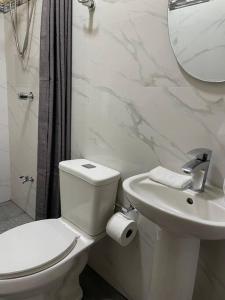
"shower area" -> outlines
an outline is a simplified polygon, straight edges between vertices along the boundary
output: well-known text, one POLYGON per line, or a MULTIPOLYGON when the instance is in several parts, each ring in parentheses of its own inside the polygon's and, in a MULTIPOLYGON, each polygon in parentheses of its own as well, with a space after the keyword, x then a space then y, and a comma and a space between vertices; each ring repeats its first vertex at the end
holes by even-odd
POLYGON ((0 111, 0 233, 14 227, 32 221, 35 217, 36 195, 37 153, 38 131, 39 68, 40 29, 42 0, 0 0, 0 111))

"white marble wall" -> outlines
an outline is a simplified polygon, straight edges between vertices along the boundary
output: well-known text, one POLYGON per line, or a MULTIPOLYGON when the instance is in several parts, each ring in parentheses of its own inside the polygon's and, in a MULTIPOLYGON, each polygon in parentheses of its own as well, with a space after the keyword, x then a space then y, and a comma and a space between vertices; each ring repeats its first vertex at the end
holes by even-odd
MULTIPOLYGON (((37 150, 38 134, 38 111, 39 89, 39 58, 41 11, 42 1, 38 0, 36 5, 35 16, 33 24, 29 55, 23 64, 17 53, 9 14, 5 14, 5 33, 6 37, 5 42, 7 66, 8 90, 9 120, 10 142, 11 170, 12 200, 32 217, 34 218, 35 214, 36 190, 37 150), (19 92, 33 92, 35 97, 32 102, 19 100, 17 96, 19 92), (33 176, 35 180, 34 184, 27 183, 23 185, 19 179, 20 175, 26 175, 33 176)), ((21 27, 21 33, 26 31, 22 29, 26 26, 26 11, 23 4, 19 10, 19 24, 21 27)))
POLYGON ((9 139, 8 116, 7 92, 6 60, 5 51, 5 43, 4 20, 4 16, 0 13, 0 71, 1 69, 0 76, 0 203, 10 200, 11 196, 10 181, 10 168, 9 147, 9 139))
MULTIPOLYGON (((73 157, 82 156, 121 171, 122 178, 148 170, 159 164, 178 171, 189 158, 186 152, 197 147, 207 147, 213 149, 213 156, 209 179, 215 184, 221 186, 225 173, 225 84, 205 84, 191 78, 180 70, 175 59, 169 42, 167 20, 167 0, 96 0, 97 7, 93 19, 90 19, 86 8, 74 1, 74 19, 73 104, 73 157)), ((90 263, 99 273, 131 300, 144 300, 148 299, 152 260, 156 232, 154 225, 141 216, 139 222, 139 234, 133 244, 126 248, 122 248, 109 239, 98 244, 92 252, 90 263)), ((225 272, 222 268, 225 257, 225 242, 205 242, 202 246, 200 265, 194 300, 223 300, 225 296, 225 272), (215 257, 220 257, 221 261, 215 264, 215 257)), ((123 196, 121 192, 119 197, 123 202, 123 196)))

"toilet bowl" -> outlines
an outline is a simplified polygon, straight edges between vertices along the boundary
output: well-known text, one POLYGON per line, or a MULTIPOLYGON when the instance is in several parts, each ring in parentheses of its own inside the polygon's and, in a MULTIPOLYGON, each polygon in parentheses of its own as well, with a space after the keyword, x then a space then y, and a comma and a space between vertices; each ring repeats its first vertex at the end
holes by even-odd
POLYGON ((92 245, 105 236, 105 229, 107 221, 113 213, 117 187, 119 178, 119 172, 86 160, 79 160, 60 162, 61 211, 62 209, 62 217, 58 219, 43 220, 26 224, 10 230, 0 235, 0 300, 78 300, 82 299, 82 291, 79 282, 79 276, 86 264, 88 259, 88 250, 92 245))

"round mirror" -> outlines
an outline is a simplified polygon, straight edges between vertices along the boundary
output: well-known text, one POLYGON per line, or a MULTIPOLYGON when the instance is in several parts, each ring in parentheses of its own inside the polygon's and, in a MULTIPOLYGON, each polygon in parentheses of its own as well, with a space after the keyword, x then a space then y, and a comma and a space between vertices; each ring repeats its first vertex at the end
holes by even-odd
POLYGON ((171 44, 178 62, 187 73, 200 80, 210 82, 221 82, 225 81, 225 0, 169 0, 168 17, 169 32, 171 44))

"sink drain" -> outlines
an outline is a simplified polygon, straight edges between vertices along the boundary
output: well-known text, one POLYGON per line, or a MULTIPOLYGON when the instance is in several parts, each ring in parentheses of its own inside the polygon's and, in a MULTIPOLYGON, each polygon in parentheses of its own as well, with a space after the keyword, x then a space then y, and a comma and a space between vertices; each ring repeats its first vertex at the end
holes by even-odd
POLYGON ((187 200, 186 200, 188 204, 192 205, 194 202, 192 198, 187 198, 187 200))

